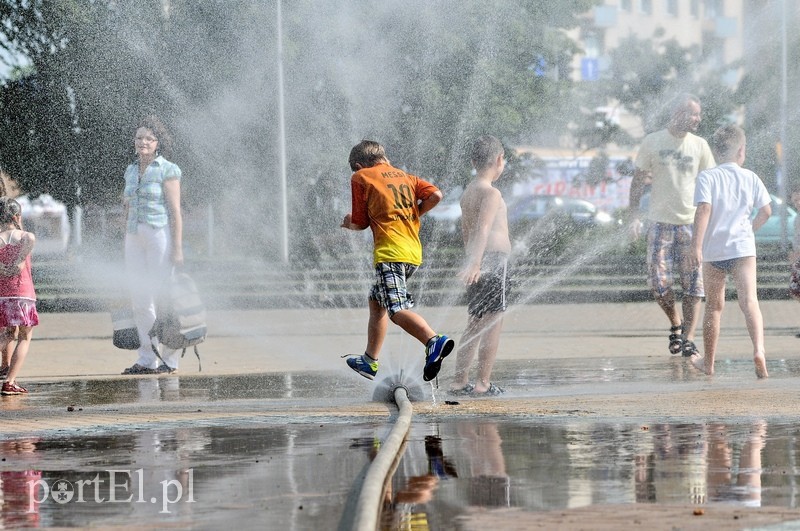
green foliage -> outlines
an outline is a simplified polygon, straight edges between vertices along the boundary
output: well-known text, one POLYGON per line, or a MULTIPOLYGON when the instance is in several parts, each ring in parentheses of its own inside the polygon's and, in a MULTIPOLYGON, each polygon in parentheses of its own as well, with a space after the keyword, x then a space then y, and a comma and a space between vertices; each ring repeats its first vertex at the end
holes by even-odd
POLYGON ((771 190, 777 192, 777 175, 780 169, 780 161, 777 148, 781 140, 782 123, 781 116, 785 112, 786 144, 782 150, 787 163, 786 189, 790 191, 800 186, 800 154, 795 146, 800 145, 800 122, 797 118, 796 99, 793 92, 800 79, 800 63, 794 59, 800 51, 800 39, 790 26, 787 38, 786 82, 787 90, 787 108, 782 108, 783 71, 781 41, 776 30, 776 38, 764 39, 752 55, 757 58, 745 74, 736 92, 737 102, 747 103, 747 115, 744 127, 747 135, 747 158, 746 165, 760 176, 771 190))
POLYGON ((641 120, 646 133, 663 128, 668 123, 673 98, 683 93, 692 93, 698 96, 702 102, 703 119, 697 134, 707 139, 718 126, 731 122, 731 115, 738 105, 733 91, 719 81, 720 72, 697 73, 701 51, 697 46, 683 47, 674 39, 663 40, 657 35, 650 39, 643 39, 633 36, 623 39, 617 48, 610 51, 610 68, 602 80, 580 87, 586 91, 578 96, 585 101, 594 103, 579 131, 586 147, 602 147, 611 142, 623 145, 635 145, 640 139, 631 138, 610 124, 602 122, 598 128, 594 108, 615 101, 641 120))
POLYGON ((589 9, 591 2, 573 2, 558 9, 546 8, 542 2, 494 2, 450 4, 446 12, 441 2, 432 4, 431 10, 448 13, 433 30, 419 36, 420 21, 411 19, 401 31, 415 36, 404 43, 403 55, 410 58, 400 90, 402 111, 392 144, 396 145, 402 160, 412 168, 426 168, 444 188, 464 184, 470 178, 467 153, 473 137, 489 132, 509 143, 521 143, 546 133, 562 131, 567 125, 564 111, 572 85, 567 79, 569 64, 577 48, 559 29, 576 25, 575 13, 589 9), (431 145, 435 149, 421 149, 431 145))
POLYGON ((0 0, 0 49, 5 51, 10 56, 21 53, 31 57, 40 55, 47 52, 51 47, 57 43, 57 35, 53 34, 45 19, 42 15, 40 2, 25 0, 0 0))
POLYGON ((47 112, 55 105, 65 109, 69 106, 68 96, 58 81, 43 74, 23 78, 7 86, 0 96, 0 103, 3 109, 14 109, 13 113, 4 112, 0 117, 0 134, 4 139, 2 152, 3 162, 2 167, 12 172, 20 168, 26 168, 36 173, 36 180, 51 189, 63 190, 61 197, 68 200, 73 199, 75 189, 66 182, 72 174, 70 165, 76 163, 77 155, 74 145, 68 114, 47 112))
MULTIPOLYGON (((187 206, 215 204, 226 244, 271 255, 279 239, 276 224, 280 210, 276 3, 235 0, 200 2, 186 0, 121 2, 117 0, 4 0, 0 2, 1 46, 13 45, 31 59, 35 73, 8 84, 0 96, 0 135, 11 140, 3 145, 0 163, 29 193, 48 192, 61 200, 109 205, 119 200, 122 172, 133 156, 133 128, 143 114, 156 113, 170 126, 175 138, 174 160, 184 171, 183 191, 187 206)), ((556 5, 536 0, 490 1, 410 0, 401 4, 358 0, 327 2, 299 0, 283 3, 283 59, 290 228, 296 235, 298 259, 327 254, 341 243, 339 221, 349 206, 347 155, 351 146, 367 136, 385 143, 392 162, 447 189, 469 178, 467 147, 477 134, 492 133, 510 144, 559 133, 567 123, 569 63, 577 49, 561 29, 576 26, 578 16, 596 3, 591 0, 566 0, 556 5)))

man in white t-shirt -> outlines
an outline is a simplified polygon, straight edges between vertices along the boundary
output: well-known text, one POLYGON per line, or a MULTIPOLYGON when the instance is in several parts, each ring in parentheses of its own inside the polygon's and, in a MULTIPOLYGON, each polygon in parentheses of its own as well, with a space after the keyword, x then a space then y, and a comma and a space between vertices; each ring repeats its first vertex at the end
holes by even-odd
POLYGON ((635 162, 636 170, 631 183, 630 196, 631 229, 635 238, 640 236, 642 224, 639 219, 639 205, 647 184, 651 186, 649 208, 647 215, 650 222, 647 238, 647 257, 649 286, 655 299, 670 321, 669 353, 691 356, 698 352, 694 342, 696 318, 704 291, 699 267, 692 266, 687 259, 690 249, 695 208, 693 198, 696 177, 699 171, 715 166, 714 157, 706 141, 694 134, 701 120, 701 107, 697 97, 686 94, 678 97, 673 104, 671 117, 667 128, 647 135, 642 142, 635 162), (677 310, 674 288, 675 275, 679 276, 683 293, 681 313, 677 310))
POLYGON ((756 282, 756 247, 754 234, 771 216, 771 198, 764 184, 755 173, 741 167, 745 159, 745 134, 739 126, 729 125, 717 129, 712 138, 712 146, 721 165, 700 173, 697 179, 694 201, 697 208, 694 222, 695 230, 690 258, 694 265, 702 264, 703 277, 706 290, 706 300, 703 332, 704 358, 698 354, 691 357, 692 364, 709 375, 714 374, 714 362, 722 311, 724 306, 726 278, 729 272, 734 277, 739 305, 744 315, 754 350, 755 371, 758 378, 767 378, 762 315, 757 297, 756 282), (750 221, 754 209, 758 210, 756 217, 750 221))

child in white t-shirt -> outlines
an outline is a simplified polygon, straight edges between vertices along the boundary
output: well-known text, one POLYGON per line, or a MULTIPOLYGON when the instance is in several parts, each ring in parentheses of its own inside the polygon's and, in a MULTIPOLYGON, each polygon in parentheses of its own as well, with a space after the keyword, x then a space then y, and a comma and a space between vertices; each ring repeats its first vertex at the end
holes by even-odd
POLYGON ((696 210, 690 260, 695 264, 702 263, 706 299, 703 326, 704 357, 695 354, 690 358, 692 365, 709 375, 714 374, 714 363, 722 312, 725 300, 726 274, 731 273, 734 279, 739 305, 744 315, 754 350, 753 355, 757 378, 767 378, 762 315, 757 297, 756 282, 756 250, 754 234, 767 220, 771 214, 771 199, 765 185, 755 173, 740 166, 745 160, 745 134, 739 126, 729 125, 718 128, 710 143, 719 166, 701 172, 697 178, 694 199, 696 210), (759 209, 756 217, 750 221, 753 209, 759 209))

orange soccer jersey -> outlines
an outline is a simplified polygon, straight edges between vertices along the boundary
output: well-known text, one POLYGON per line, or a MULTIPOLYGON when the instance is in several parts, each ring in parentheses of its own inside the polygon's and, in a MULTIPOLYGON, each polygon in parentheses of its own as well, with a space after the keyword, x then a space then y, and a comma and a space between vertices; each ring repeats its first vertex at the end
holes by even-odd
POLYGON ((351 180, 352 204, 351 222, 360 225, 369 225, 373 233, 374 249, 374 263, 395 262, 404 262, 419 266, 422 262, 422 247, 419 237, 420 219, 417 201, 427 199, 431 194, 437 192, 438 188, 418 177, 406 173, 385 163, 380 163, 374 166, 361 169, 353 174, 351 180))

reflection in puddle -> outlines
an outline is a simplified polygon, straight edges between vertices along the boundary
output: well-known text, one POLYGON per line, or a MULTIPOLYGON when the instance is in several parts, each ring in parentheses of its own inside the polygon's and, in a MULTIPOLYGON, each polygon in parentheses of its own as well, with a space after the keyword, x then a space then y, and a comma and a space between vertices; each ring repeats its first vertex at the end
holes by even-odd
MULTIPOLYGON (((529 512, 618 503, 704 504, 725 503, 743 506, 797 506, 797 427, 791 422, 763 421, 632 424, 575 421, 568 424, 519 419, 461 419, 436 423, 415 422, 385 498, 382 525, 386 530, 412 527, 449 528, 472 508, 515 507, 529 512)), ((367 422, 354 424, 346 419, 324 424, 271 425, 264 424, 170 428, 63 437, 33 438, 0 441, 0 526, 102 526, 129 522, 132 517, 138 524, 183 525, 202 522, 205 527, 235 522, 244 527, 270 524, 276 528, 329 528, 341 518, 352 485, 377 452, 387 426, 367 422)))
POLYGON ((405 489, 406 498, 387 500, 383 523, 385 529, 404 529, 408 522, 425 523, 432 529, 444 527, 471 508, 515 507, 528 511, 574 508, 596 504, 648 503, 675 504, 727 503, 747 507, 767 505, 793 507, 797 504, 795 461, 795 426, 788 424, 768 424, 761 420, 738 423, 657 424, 651 426, 608 424, 576 424, 568 427, 544 424, 460 420, 437 425, 437 438, 442 441, 440 453, 430 451, 429 435, 422 444, 419 433, 409 441, 405 455, 392 480, 393 490, 405 489), (416 498, 406 491, 421 484, 416 498), (448 463, 444 475, 434 463, 448 463))
MULTIPOLYGON (((329 529, 341 520, 353 488, 388 432, 386 420, 342 415, 294 418, 299 406, 348 407, 357 396, 368 400, 373 387, 335 373, 140 378, 40 383, 25 400, 0 399, 0 409, 12 419, 22 419, 36 437, 14 438, 13 432, 0 433, 0 527, 99 527, 135 523, 142 526, 220 527, 234 522, 242 528, 300 529, 329 529), (161 417, 160 425, 112 423, 103 430, 81 422, 84 414, 113 415, 115 411, 161 417), (240 416, 168 422, 172 413, 198 410, 242 412, 240 416), (53 412, 74 405, 69 422, 55 425, 53 412), (270 417, 248 415, 261 407, 286 413, 270 417), (73 426, 60 434, 53 426, 73 426)), ((526 511, 565 509, 597 504, 641 503, 797 507, 797 428, 791 419, 659 422, 634 421, 629 418, 594 421, 590 418, 532 417, 422 417, 415 420, 384 501, 383 528, 448 529, 475 509, 516 508, 526 511)), ((703 390, 706 380, 686 371, 682 360, 644 358, 613 360, 583 358, 498 363, 493 374, 509 388, 507 397, 590 394, 603 401, 604 394, 676 389, 703 390)), ((751 361, 721 362, 714 384, 719 388, 739 387, 743 373, 751 377, 751 361)), ((772 382, 789 385, 800 372, 797 361, 776 360, 769 368, 772 382)))

